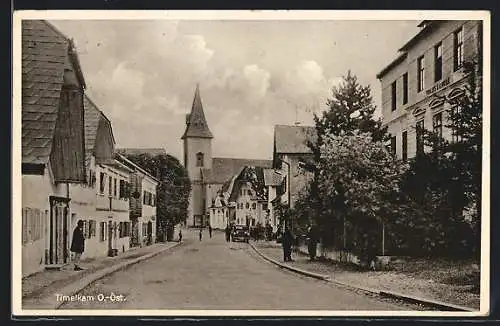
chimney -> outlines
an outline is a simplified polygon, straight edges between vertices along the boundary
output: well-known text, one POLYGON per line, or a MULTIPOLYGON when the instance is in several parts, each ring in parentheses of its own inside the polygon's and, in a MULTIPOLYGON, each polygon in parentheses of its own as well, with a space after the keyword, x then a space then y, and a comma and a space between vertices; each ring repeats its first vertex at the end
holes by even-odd
POLYGON ((186 125, 189 125, 190 115, 191 114, 186 114, 186 125))

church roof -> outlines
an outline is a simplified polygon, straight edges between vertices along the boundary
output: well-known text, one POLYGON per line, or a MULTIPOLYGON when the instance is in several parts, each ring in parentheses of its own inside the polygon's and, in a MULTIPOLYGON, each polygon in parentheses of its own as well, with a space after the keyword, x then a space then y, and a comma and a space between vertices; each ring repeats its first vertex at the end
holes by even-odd
POLYGON ((167 154, 167 151, 163 148, 120 148, 116 149, 117 153, 125 155, 137 155, 148 154, 152 156, 167 154))
POLYGON ((242 171, 245 166, 250 166, 266 168, 270 168, 272 165, 272 160, 259 160, 249 159, 227 158, 212 158, 212 169, 202 169, 203 180, 207 183, 213 183, 222 184, 230 180, 234 175, 238 174, 242 171))
POLYGON ((182 138, 183 139, 187 137, 204 138, 214 138, 208 126, 204 113, 199 89, 199 85, 197 85, 196 88, 192 106, 191 113, 187 115, 186 120, 186 129, 182 138))

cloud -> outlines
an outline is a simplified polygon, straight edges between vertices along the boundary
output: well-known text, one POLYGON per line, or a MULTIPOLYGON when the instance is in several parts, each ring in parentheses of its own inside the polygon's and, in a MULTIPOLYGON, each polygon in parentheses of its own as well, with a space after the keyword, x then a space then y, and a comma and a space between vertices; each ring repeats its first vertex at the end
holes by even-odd
MULTIPOLYGON (((310 22, 242 22, 147 20, 68 21, 53 22, 66 36, 74 38, 88 88, 87 93, 112 121, 115 137, 120 146, 165 147, 177 157, 182 157, 182 145, 180 138, 184 130, 184 115, 190 111, 196 84, 200 83, 202 100, 209 125, 215 136, 213 150, 215 155, 261 158, 270 157, 272 150, 272 133, 274 124, 292 124, 298 119, 304 124, 312 124, 312 113, 322 109, 327 98, 331 96, 331 87, 339 83, 339 76, 349 68, 363 75, 370 60, 378 60, 381 66, 391 58, 377 58, 373 45, 379 43, 378 33, 364 48, 361 38, 352 38, 344 25, 338 28, 338 22, 310 22), (355 60, 335 52, 344 43, 352 47, 356 54, 355 60), (317 42, 322 39, 337 39, 336 47, 327 42, 317 42), (289 39, 292 30, 294 37, 289 39)), ((403 36, 401 30, 392 26, 386 30, 395 30, 397 44, 388 44, 388 48, 397 48, 403 36)), ((377 82, 374 73, 362 76, 366 80, 377 82)), ((364 22, 358 30, 369 29, 368 23, 364 22)))

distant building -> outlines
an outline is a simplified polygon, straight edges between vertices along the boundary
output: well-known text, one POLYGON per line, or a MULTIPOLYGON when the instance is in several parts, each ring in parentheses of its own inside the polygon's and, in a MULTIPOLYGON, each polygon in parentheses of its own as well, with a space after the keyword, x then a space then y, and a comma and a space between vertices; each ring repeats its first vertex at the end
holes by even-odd
POLYGON ((382 104, 383 124, 388 127, 388 131, 392 136, 389 146, 398 158, 405 160, 415 156, 417 152, 424 150, 421 133, 416 131, 422 128, 432 130, 453 141, 456 136, 445 126, 450 113, 454 110, 459 110, 458 106, 448 104, 465 93, 464 86, 466 79, 463 70, 463 63, 480 56, 482 44, 482 21, 423 21, 417 26, 422 27, 417 34, 401 47, 399 56, 377 74, 377 78, 381 81, 382 91, 382 104))
POLYGON ((210 210, 213 200, 216 200, 225 183, 242 170, 245 166, 266 167, 271 167, 272 162, 269 160, 258 160, 227 158, 212 158, 212 142, 213 136, 208 126, 204 113, 199 88, 197 85, 194 97, 191 113, 186 115, 186 128, 182 137, 184 148, 184 165, 188 172, 192 188, 189 205, 187 223, 188 226, 207 226, 209 222, 210 210))
MULTIPOLYGON (((281 186, 275 188, 276 196, 271 202, 273 203, 272 209, 273 211, 272 215, 275 216, 275 209, 278 202, 292 209, 295 207, 295 204, 300 195, 305 189, 312 177, 312 173, 308 172, 303 168, 303 164, 312 159, 313 155, 308 145, 308 141, 315 141, 316 135, 316 129, 312 126, 300 126, 276 125, 274 132, 274 142, 273 167, 279 175, 283 176, 283 182, 281 186)), ((276 181, 270 181, 269 184, 274 186, 276 181)))

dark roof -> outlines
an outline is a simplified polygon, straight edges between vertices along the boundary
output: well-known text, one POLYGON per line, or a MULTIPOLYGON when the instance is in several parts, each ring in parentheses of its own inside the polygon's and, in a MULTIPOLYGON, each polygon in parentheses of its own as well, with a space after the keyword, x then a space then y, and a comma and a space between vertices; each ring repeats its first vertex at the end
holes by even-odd
POLYGON ((398 50, 401 54, 378 73, 376 76, 378 79, 382 78, 385 74, 406 58, 408 50, 421 39, 426 35, 433 30, 436 25, 443 21, 423 20, 416 26, 421 27, 419 32, 407 42, 398 50))
POLYGON ((236 159, 238 158, 212 158, 212 169, 202 169, 203 178, 206 183, 215 183, 222 184, 231 179, 234 175, 238 174, 242 171, 245 166, 250 166, 266 168, 270 168, 272 165, 272 161, 270 160, 236 159))
POLYGON ((120 149, 116 149, 116 152, 121 154, 128 155, 135 155, 148 154, 152 156, 167 154, 167 153, 166 149, 162 148, 118 148, 120 149))
POLYGON ((48 162, 52 148, 52 144, 58 112, 60 93, 63 85, 65 67, 69 64, 68 55, 69 43, 68 39, 47 22, 38 20, 22 20, 22 163, 44 164, 48 162))
POLYGON ((234 182, 234 185, 232 189, 230 194, 229 201, 235 201, 239 194, 239 191, 242 185, 248 182, 252 184, 253 189, 257 195, 257 199, 262 200, 267 198, 267 192, 265 188, 264 176, 264 172, 265 168, 261 167, 249 166, 245 166, 237 176, 234 182))
POLYGON ((377 79, 379 79, 381 78, 388 72, 397 65, 406 59, 407 55, 407 53, 406 52, 401 54, 385 67, 376 75, 377 79))
POLYGON ((87 155, 92 153, 94 149, 99 123, 101 119, 105 119, 109 121, 101 111, 97 107, 86 94, 84 97, 84 114, 85 136, 85 151, 87 155))
POLYGON ((197 85, 196 88, 192 106, 191 113, 187 116, 186 121, 186 129, 182 138, 183 139, 187 137, 208 138, 214 138, 209 128, 204 114, 203 107, 199 90, 199 85, 197 85))
POLYGON ((281 185, 284 176, 279 173, 278 173, 273 169, 264 169, 263 174, 264 172, 264 182, 266 186, 277 186, 281 185))
POLYGON ((428 34, 440 21, 435 21, 425 20, 418 24, 418 27, 422 27, 419 32, 406 43, 398 50, 401 52, 405 52, 407 51, 424 36, 428 34))
POLYGON ((275 152, 278 153, 288 154, 301 153, 311 153, 310 149, 307 145, 307 140, 314 141, 316 137, 316 131, 315 127, 311 126, 302 126, 280 125, 276 125, 274 131, 274 138, 275 152))

